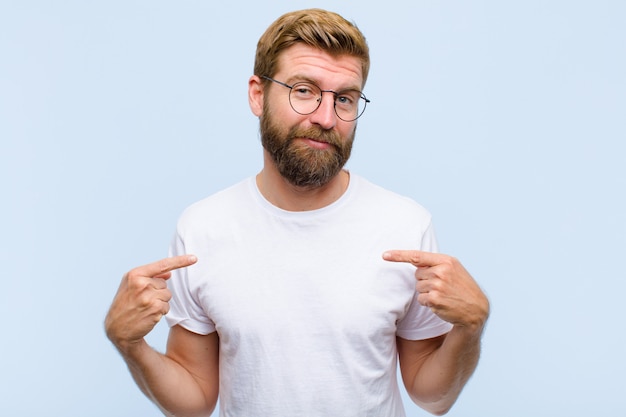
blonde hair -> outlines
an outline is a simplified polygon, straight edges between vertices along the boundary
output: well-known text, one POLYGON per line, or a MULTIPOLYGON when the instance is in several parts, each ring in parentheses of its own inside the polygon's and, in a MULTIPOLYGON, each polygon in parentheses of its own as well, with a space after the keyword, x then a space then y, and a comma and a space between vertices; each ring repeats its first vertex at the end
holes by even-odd
POLYGON ((282 51, 295 44, 300 43, 323 50, 333 56, 350 55, 360 59, 364 86, 368 75, 370 65, 369 50, 365 37, 355 25, 336 13, 320 9, 307 9, 287 13, 277 19, 264 33, 258 41, 254 67, 254 74, 258 76, 273 76, 278 70, 278 59, 282 51))

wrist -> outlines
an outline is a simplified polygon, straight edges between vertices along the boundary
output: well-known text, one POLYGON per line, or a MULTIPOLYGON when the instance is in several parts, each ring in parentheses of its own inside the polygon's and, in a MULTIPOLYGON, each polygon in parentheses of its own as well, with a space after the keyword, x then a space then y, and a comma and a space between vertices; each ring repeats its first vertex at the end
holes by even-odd
POLYGON ((485 328, 487 317, 483 319, 464 323, 460 323, 454 324, 453 329, 450 331, 466 340, 480 340, 485 328))
POLYGON ((144 338, 140 338, 142 339, 130 341, 124 340, 111 340, 113 344, 119 352, 124 358, 131 358, 141 356, 141 354, 145 349, 149 347, 147 343, 144 338))
POLYGON ((463 321, 459 323, 455 323, 455 327, 457 327, 461 330, 470 334, 475 334, 479 336, 482 334, 490 314, 490 304, 487 298, 485 296, 481 303, 476 303, 472 309, 466 313, 463 321))

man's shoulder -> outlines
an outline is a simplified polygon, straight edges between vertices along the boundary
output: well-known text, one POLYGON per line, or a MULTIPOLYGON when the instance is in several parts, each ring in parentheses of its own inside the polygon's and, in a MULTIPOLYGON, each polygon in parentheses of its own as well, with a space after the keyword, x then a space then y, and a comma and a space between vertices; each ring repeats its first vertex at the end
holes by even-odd
POLYGON ((363 200, 360 204, 367 204, 376 207, 380 210, 394 210, 391 212, 406 211, 422 216, 431 217, 427 209, 410 196, 395 191, 372 182, 369 180, 357 175, 353 175, 355 181, 357 198, 363 200))
POLYGON ((221 214, 228 213, 233 214, 233 210, 237 210, 247 205, 246 200, 250 198, 250 184, 251 178, 247 178, 191 204, 183 211, 178 222, 186 222, 190 221, 194 222, 200 219, 205 219, 215 217, 221 217, 221 214))

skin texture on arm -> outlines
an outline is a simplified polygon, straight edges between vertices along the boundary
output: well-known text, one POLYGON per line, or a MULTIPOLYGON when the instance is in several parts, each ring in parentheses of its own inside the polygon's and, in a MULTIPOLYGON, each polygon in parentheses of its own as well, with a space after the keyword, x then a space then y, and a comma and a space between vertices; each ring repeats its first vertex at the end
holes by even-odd
POLYGON ((219 343, 216 331, 208 335, 199 335, 188 331, 179 326, 174 326, 170 331, 166 355, 161 354, 143 342, 136 348, 122 354, 135 381, 144 394, 154 402, 166 416, 207 416, 213 411, 216 405, 218 396, 218 347, 219 343))
POLYGON ((168 416, 206 416, 214 410, 218 395, 218 377, 219 340, 216 332, 206 335, 199 335, 186 330, 179 326, 174 326, 170 331, 166 354, 159 353, 147 344, 144 338, 169 310, 170 293, 165 282, 171 275, 172 270, 190 265, 196 262, 195 256, 179 256, 166 259, 134 269, 125 274, 105 320, 106 334, 121 354, 139 388, 168 416))
POLYGON ((479 358, 480 348, 480 341, 474 341, 472 336, 454 336, 456 327, 446 335, 435 338, 415 341, 397 338, 397 346, 402 377, 405 386, 412 400, 421 407, 436 415, 442 415, 449 411, 476 367, 479 358))
POLYGON ((448 334, 431 339, 412 341, 397 337, 397 346, 402 377, 407 390, 413 401, 433 414, 441 415, 449 411, 477 366, 480 354, 480 346, 482 333, 489 314, 489 301, 478 285, 457 259, 447 255, 407 250, 405 251, 388 251, 382 256, 386 261, 410 263, 417 267, 415 275, 417 281, 418 303, 428 307, 442 319, 453 324, 453 328, 448 334))

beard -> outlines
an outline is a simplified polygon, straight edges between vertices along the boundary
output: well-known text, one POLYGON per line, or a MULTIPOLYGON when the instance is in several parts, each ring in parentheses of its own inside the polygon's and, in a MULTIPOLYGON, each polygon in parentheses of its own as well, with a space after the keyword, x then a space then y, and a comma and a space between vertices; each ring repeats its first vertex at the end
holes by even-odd
POLYGON ((262 145, 269 154, 282 177, 296 187, 317 188, 326 184, 339 173, 350 157, 353 142, 355 137, 356 127, 344 141, 335 130, 325 130, 318 127, 302 128, 295 126, 291 128, 285 134, 274 119, 270 110, 266 107, 260 120, 260 130, 262 145), (332 145, 326 149, 318 149, 305 145, 300 145, 294 140, 298 138, 309 138, 332 145))

